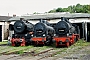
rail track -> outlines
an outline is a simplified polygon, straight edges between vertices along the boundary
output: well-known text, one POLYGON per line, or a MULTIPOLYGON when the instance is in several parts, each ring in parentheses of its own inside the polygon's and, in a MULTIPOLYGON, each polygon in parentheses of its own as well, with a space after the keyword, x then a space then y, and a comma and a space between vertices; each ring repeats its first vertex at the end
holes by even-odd
MULTIPOLYGON (((81 43, 76 43, 77 45, 76 46, 74 45, 68 48, 57 48, 49 46, 43 46, 39 47, 41 46, 37 47, 32 46, 18 47, 14 47, 6 45, 0 45, 0 59, 2 55, 2 57, 7 57, 4 59, 9 60, 13 60, 15 57, 16 60, 21 59, 22 60, 23 59, 24 60, 26 57, 26 59, 35 60, 45 60, 46 59, 51 60, 49 59, 54 60, 61 58, 63 59, 80 59, 78 58, 82 55, 79 56, 75 56, 80 54, 77 54, 77 50, 78 51, 82 50, 81 49, 85 48, 85 46, 89 45, 90 47, 90 43, 86 44, 85 45, 85 41, 84 43, 79 42, 81 43), (73 58, 72 57, 73 55, 73 58)), ((89 50, 88 47, 87 49, 89 50)), ((79 53, 81 52, 78 52, 79 53)))
POLYGON ((35 57, 40 57, 36 60, 41 60, 49 57, 53 57, 55 55, 59 52, 60 52, 66 48, 55 49, 57 48, 50 48, 48 49, 47 49, 35 54, 32 55, 35 57))
POLYGON ((38 60, 45 59, 43 58, 51 57, 57 53, 59 51, 57 51, 53 49, 49 49, 49 50, 44 51, 34 55, 34 56, 41 57, 36 60, 38 60))
MULTIPOLYGON (((39 57, 37 60, 43 59, 47 57, 51 57, 56 54, 58 54, 56 53, 60 51, 64 48, 61 48, 61 50, 56 48, 49 47, 43 46, 45 47, 37 47, 29 46, 22 48, 24 47, 14 47, 6 45, 1 45, 0 48, 1 48, 0 51, 0 55, 17 55, 18 53, 18 56, 29 56, 29 55, 33 57, 39 57), (21 52, 21 53, 20 54, 20 52, 21 52)), ((7 59, 11 59, 15 56, 9 58, 7 59)))

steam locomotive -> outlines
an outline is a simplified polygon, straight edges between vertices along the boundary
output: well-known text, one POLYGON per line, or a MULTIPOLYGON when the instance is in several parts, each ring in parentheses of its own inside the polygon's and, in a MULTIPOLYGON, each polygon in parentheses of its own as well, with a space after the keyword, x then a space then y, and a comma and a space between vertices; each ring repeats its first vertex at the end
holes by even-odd
POLYGON ((27 21, 21 20, 23 19, 18 20, 15 22, 13 27, 14 33, 12 36, 11 42, 12 44, 12 46, 23 46, 31 44, 34 44, 34 46, 41 45, 48 45, 53 44, 54 41, 56 45, 56 47, 61 46, 63 45, 68 47, 77 41, 79 38, 80 33, 79 26, 75 25, 76 24, 71 24, 67 18, 62 17, 61 20, 62 21, 60 21, 54 25, 54 26, 49 23, 45 20, 40 20, 40 22, 39 22, 34 25, 31 23, 27 21))
POLYGON ((79 33, 80 31, 78 26, 76 25, 71 24, 67 18, 62 17, 61 19, 62 20, 57 23, 56 24, 54 28, 55 28, 55 37, 54 35, 53 41, 55 41, 56 47, 61 46, 63 45, 68 47, 69 46, 75 42, 79 39, 79 33))
POLYGON ((50 45, 52 42, 53 37, 55 32, 54 28, 50 26, 50 22, 49 24, 46 20, 40 20, 40 23, 39 21, 36 25, 35 23, 34 30, 34 35, 31 39, 33 43, 35 46, 40 45, 50 45))
POLYGON ((32 38, 33 30, 34 25, 31 23, 27 21, 25 21, 21 19, 19 20, 17 20, 14 24, 13 28, 14 30, 14 34, 12 35, 12 39, 11 40, 12 46, 24 46, 30 44, 30 39, 32 38))

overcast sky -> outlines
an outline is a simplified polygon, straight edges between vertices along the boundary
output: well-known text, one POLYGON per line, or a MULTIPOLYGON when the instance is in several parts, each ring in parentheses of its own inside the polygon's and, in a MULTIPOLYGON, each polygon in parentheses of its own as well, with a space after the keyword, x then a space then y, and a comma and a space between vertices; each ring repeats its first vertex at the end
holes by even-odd
POLYGON ((90 0, 0 0, 0 15, 2 15, 7 16, 9 12, 10 17, 11 16, 14 14, 18 15, 16 16, 21 16, 21 15, 29 13, 30 14, 35 13, 33 12, 37 12, 42 13, 47 12, 55 8, 62 7, 63 8, 67 7, 71 5, 75 5, 79 3, 82 4, 90 4, 90 0))

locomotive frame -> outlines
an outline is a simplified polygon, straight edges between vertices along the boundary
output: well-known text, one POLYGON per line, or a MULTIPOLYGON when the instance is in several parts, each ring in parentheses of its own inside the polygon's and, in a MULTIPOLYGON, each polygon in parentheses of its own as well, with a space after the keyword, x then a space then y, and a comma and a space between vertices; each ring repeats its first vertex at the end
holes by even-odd
POLYGON ((48 21, 42 20, 44 21, 40 20, 40 23, 39 21, 36 25, 35 23, 34 30, 34 35, 31 39, 34 45, 34 46, 41 45, 49 45, 53 42, 52 41, 54 35, 54 31, 55 32, 53 27, 50 26, 50 23, 46 22, 48 21), (37 33, 37 30, 38 30, 39 33, 37 33), (40 33, 41 35, 38 34, 40 33), (43 34, 42 35, 42 33, 43 33, 43 34), (36 28, 37 28, 37 29, 36 29, 36 28))
POLYGON ((13 26, 10 27, 13 28, 14 32, 14 34, 12 34, 12 38, 10 39, 11 41, 12 46, 24 46, 29 45, 29 44, 31 41, 30 42, 31 36, 33 33, 33 24, 28 22, 29 21, 24 21, 21 17, 21 19, 16 21, 13 26))
POLYGON ((80 38, 79 29, 78 27, 72 26, 72 24, 68 21, 68 19, 64 18, 62 16, 61 21, 58 22, 56 25, 59 25, 59 27, 58 26, 55 27, 58 28, 58 30, 55 29, 57 32, 59 29, 61 29, 61 32, 63 32, 63 33, 61 33, 61 36, 59 36, 59 32, 58 33, 56 32, 56 36, 53 37, 53 40, 55 43, 57 48, 58 46, 65 46, 68 47, 73 44, 80 38), (63 21, 65 22, 65 24, 67 24, 68 26, 65 27, 65 25, 63 25, 64 24, 63 21), (68 32, 67 33, 65 33, 67 29, 66 28, 68 28, 68 32), (77 33, 74 33, 74 31, 77 31, 77 33), (61 24, 61 27, 59 23, 63 23, 61 24), (68 26, 71 26, 70 28, 68 26), (63 29, 66 29, 66 30, 63 30, 63 29), (71 32, 69 31, 71 29, 71 32), (61 28, 63 28, 62 30, 61 28), (75 29, 77 29, 75 30, 75 29), (63 31, 64 31, 64 32, 63 31), (63 33, 64 33, 64 34, 63 33), (68 35, 67 35, 68 34, 68 35))

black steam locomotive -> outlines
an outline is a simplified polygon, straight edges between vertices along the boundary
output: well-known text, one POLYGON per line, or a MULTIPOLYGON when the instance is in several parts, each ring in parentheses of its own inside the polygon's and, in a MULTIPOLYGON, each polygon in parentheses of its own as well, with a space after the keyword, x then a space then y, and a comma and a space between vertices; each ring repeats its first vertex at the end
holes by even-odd
POLYGON ((56 46, 63 45, 67 46, 67 47, 75 42, 76 42, 76 41, 79 37, 79 29, 77 25, 74 25, 70 23, 68 19, 62 17, 61 20, 62 21, 60 21, 56 24, 54 28, 55 28, 55 35, 53 40, 56 42, 56 46))
POLYGON ((60 21, 53 26, 53 25, 49 23, 45 20, 40 20, 40 22, 39 22, 34 25, 31 23, 27 21, 22 20, 22 19, 15 22, 13 27, 14 31, 14 35, 13 33, 11 41, 12 45, 13 46, 26 46, 24 45, 34 44, 34 46, 41 45, 49 45, 53 43, 54 41, 56 45, 56 47, 61 46, 63 45, 68 47, 69 46, 76 42, 79 38, 80 32, 79 27, 76 25, 75 24, 71 24, 67 18, 63 18, 62 16, 61 20, 62 21, 60 21))
POLYGON ((12 35, 12 39, 11 40, 12 46, 24 46, 30 44, 30 40, 32 36, 33 30, 34 25, 31 23, 27 21, 25 21, 21 19, 22 20, 17 20, 14 24, 13 29, 14 27, 14 34, 12 35))
POLYGON ((54 35, 55 32, 53 27, 50 26, 50 22, 49 24, 46 20, 41 20, 39 23, 35 24, 34 29, 34 37, 30 40, 32 40, 34 45, 40 45, 40 44, 44 45, 48 45, 52 43, 52 39, 54 35))

